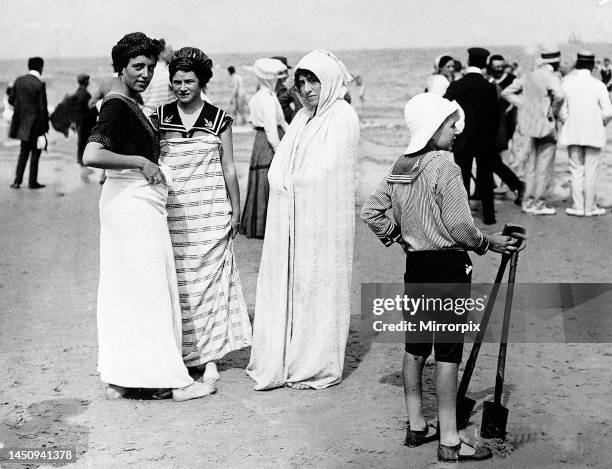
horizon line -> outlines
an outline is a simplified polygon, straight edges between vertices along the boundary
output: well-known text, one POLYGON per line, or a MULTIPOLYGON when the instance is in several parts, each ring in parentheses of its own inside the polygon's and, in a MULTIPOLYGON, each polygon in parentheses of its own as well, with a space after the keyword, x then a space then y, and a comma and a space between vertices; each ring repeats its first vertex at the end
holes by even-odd
MULTIPOLYGON (((448 46, 434 45, 412 47, 406 46, 376 47, 346 48, 327 49, 333 51, 351 51, 349 52, 364 50, 370 51, 383 50, 404 50, 409 49, 416 50, 438 49, 446 47, 450 49, 476 47, 486 47, 490 48, 497 47, 540 47, 543 43, 534 44, 532 43, 517 43, 511 44, 507 43, 497 44, 460 44, 448 46)), ((289 50, 274 50, 243 52, 237 51, 229 52, 231 51, 221 52, 217 51, 207 52, 207 54, 212 55, 216 54, 221 55, 244 55, 261 54, 265 56, 273 55, 283 53, 307 53, 312 49, 291 49, 289 50)), ((103 55, 82 55, 78 56, 74 55, 55 56, 43 57, 44 60, 83 59, 87 59, 110 58, 110 53, 109 56, 103 55)), ((558 47, 570 45, 574 46, 587 45, 610 45, 608 41, 600 40, 602 41, 582 42, 578 44, 573 44, 569 42, 557 42, 558 47)), ((34 55, 11 57, 0 57, 0 61, 9 61, 26 60, 34 55)))

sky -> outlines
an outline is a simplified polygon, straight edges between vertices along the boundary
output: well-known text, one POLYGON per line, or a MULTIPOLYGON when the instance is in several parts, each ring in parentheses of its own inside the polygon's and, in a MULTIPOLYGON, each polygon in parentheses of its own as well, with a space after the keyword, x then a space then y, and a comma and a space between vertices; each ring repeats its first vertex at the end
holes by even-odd
POLYGON ((187 45, 200 47, 208 53, 309 50, 318 47, 334 50, 345 49, 425 47, 485 45, 516 45, 535 46, 542 43, 565 42, 572 33, 585 42, 612 41, 612 2, 597 8, 599 0, 252 0, 0 0, 0 59, 25 57, 35 55, 46 57, 96 57, 109 55, 113 45, 127 32, 140 31, 157 38, 163 37, 176 48, 187 45))

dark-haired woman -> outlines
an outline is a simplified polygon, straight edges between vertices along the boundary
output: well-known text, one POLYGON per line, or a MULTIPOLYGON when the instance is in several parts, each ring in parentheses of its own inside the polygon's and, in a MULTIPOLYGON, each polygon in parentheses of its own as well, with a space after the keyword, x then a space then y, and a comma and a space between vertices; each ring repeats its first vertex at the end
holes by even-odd
POLYGON ((256 129, 256 133, 251 156, 246 199, 241 225, 241 233, 245 234, 247 238, 264 238, 266 226, 266 218, 269 194, 268 173, 272 160, 287 127, 282 108, 276 94, 276 89, 279 78, 287 73, 287 66, 278 59, 262 58, 254 62, 253 71, 257 78, 259 86, 258 92, 249 100, 250 119, 252 124, 256 129))
POLYGON ((108 384, 106 395, 110 400, 120 398, 131 388, 172 388, 173 400, 180 401, 202 397, 215 391, 209 385, 192 381, 181 357, 181 313, 173 255, 166 217, 167 188, 164 175, 158 164, 159 148, 155 130, 137 104, 139 93, 145 90, 152 79, 160 44, 141 33, 132 33, 125 36, 112 48, 113 65, 118 76, 110 93, 104 98, 98 122, 92 132, 84 154, 84 164, 108 170, 100 201, 100 273, 97 310, 99 352, 98 367, 102 380, 108 384))
POLYGON ((160 133, 161 162, 169 168, 168 176, 169 193, 167 205, 169 229, 174 250, 183 320, 183 360, 188 367, 204 367, 203 382, 214 387, 219 377, 215 363, 229 352, 251 345, 251 328, 237 267, 234 260, 232 241, 238 231, 240 219, 240 195, 233 157, 231 119, 225 112, 202 99, 202 92, 212 75, 212 60, 197 48, 185 47, 175 53, 169 64, 170 82, 178 100, 158 108, 152 119, 160 133))
POLYGON ((455 62, 453 58, 447 55, 437 56, 434 62, 434 74, 428 78, 426 91, 437 94, 443 97, 449 85, 454 80, 455 62))

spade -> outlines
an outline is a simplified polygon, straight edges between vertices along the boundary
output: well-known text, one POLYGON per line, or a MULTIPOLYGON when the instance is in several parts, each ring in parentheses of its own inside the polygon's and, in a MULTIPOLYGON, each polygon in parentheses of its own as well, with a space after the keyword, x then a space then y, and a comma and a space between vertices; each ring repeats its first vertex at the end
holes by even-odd
POLYGON ((483 414, 481 428, 481 436, 484 438, 496 438, 505 439, 507 422, 509 410, 501 404, 501 399, 503 391, 507 345, 515 278, 518 259, 518 252, 514 252, 511 257, 508 284, 508 288, 505 305, 501 339, 500 343, 497 367, 494 400, 483 402, 483 414))
MULTIPOLYGON (((466 396, 469 385, 475 366, 481 346, 490 318, 507 265, 510 259, 510 255, 503 255, 489 298, 485 307, 480 325, 480 329, 476 336, 458 388, 456 413, 457 429, 463 429, 467 427, 473 408, 475 407, 476 401, 466 396)), ((503 235, 511 236, 515 233, 526 234, 526 229, 519 225, 506 224, 502 232, 503 235)), ((522 239, 518 238, 517 248, 522 243, 522 239)))

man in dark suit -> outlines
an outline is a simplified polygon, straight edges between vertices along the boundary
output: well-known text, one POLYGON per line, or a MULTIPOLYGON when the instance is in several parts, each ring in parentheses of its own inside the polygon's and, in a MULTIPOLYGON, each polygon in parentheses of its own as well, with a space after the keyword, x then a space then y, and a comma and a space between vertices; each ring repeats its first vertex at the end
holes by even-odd
POLYGON ((11 187, 17 189, 21 185, 26 164, 30 155, 29 189, 38 189, 46 186, 39 184, 37 179, 39 158, 41 153, 41 145, 37 144, 39 137, 44 136, 49 129, 46 90, 41 78, 44 62, 41 57, 33 57, 28 60, 29 73, 16 79, 13 88, 13 92, 9 102, 15 108, 10 128, 9 137, 21 140, 21 148, 17 164, 15 180, 11 187))
POLYGON ((495 85, 487 81, 483 74, 489 53, 485 48, 469 48, 468 67, 464 76, 460 79, 451 83, 444 97, 456 101, 461 106, 465 113, 465 129, 456 139, 453 149, 456 162, 460 166, 465 187, 469 195, 472 164, 474 156, 477 164, 476 187, 482 199, 483 220, 485 224, 496 224, 494 205, 493 161, 496 155, 496 137, 499 119, 497 91, 495 85))
MULTIPOLYGON (((290 123, 297 112, 302 106, 296 94, 294 87, 287 88, 285 83, 288 77, 288 71, 287 71, 287 75, 278 80, 276 90, 277 97, 281 106, 286 122, 290 123)), ((288 65, 287 57, 281 56, 275 56, 270 58, 280 60, 287 68, 287 70, 291 69, 292 67, 288 65)))

